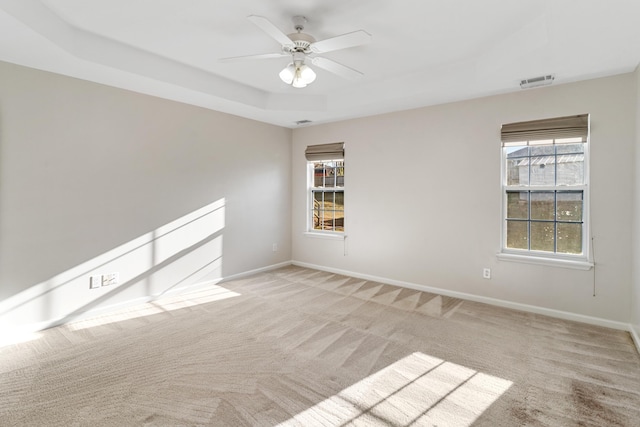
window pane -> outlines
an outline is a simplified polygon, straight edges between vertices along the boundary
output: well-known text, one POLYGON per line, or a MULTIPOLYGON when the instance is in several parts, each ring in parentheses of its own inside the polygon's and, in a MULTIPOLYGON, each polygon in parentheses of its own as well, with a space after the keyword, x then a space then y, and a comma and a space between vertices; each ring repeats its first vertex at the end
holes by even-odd
POLYGON ((336 192, 334 202, 335 200, 334 210, 335 208, 335 231, 344 231, 344 192, 336 192))
POLYGON ((531 219, 536 220, 555 220, 555 205, 554 192, 531 192, 530 196, 531 204, 531 219))
POLYGON ((334 211, 331 209, 329 209, 324 212, 323 225, 323 229, 325 230, 332 231, 334 228, 334 211))
POLYGON ((336 173, 335 171, 336 179, 336 186, 339 187, 344 187, 344 163, 345 162, 341 161, 340 162, 336 162, 336 173))
POLYGON ((580 185, 584 184, 584 154, 577 153, 579 154, 562 154, 557 156, 557 185, 580 185))
POLYGON ((329 210, 334 208, 334 203, 335 193, 328 191, 330 192, 324 192, 324 201, 325 209, 329 210))
MULTIPOLYGON (((555 185, 555 156, 537 156, 530 158, 530 185, 555 185)), ((535 147, 539 149, 543 147, 535 147)))
POLYGON ((554 222, 534 222, 532 221, 530 225, 531 235, 531 250, 554 252, 554 222))
POLYGON ((514 219, 528 219, 529 215, 529 200, 528 202, 529 193, 527 190, 522 192, 507 192, 507 218, 514 219))
POLYGON ((325 169, 323 163, 315 163, 314 166, 314 182, 313 186, 316 187, 322 187, 324 184, 325 169))
POLYGON ((336 178, 335 174, 335 170, 336 171, 334 167, 325 167, 325 187, 335 187, 336 178))
POLYGON ((541 145, 537 146, 532 146, 530 149, 530 154, 532 157, 541 156, 553 156, 555 152, 554 147, 554 145, 541 145))
POLYGON ((584 153, 584 146, 583 142, 578 144, 561 144, 556 146, 556 151, 558 155, 565 154, 571 154, 584 153))
POLYGON ((334 201, 336 210, 344 210, 344 193, 341 191, 339 191, 334 193, 334 201))
POLYGON ((506 241, 507 248, 520 249, 528 249, 528 221, 512 221, 508 220, 507 223, 507 243, 506 241))
POLYGON ((529 163, 527 159, 509 159, 506 166, 507 172, 507 185, 527 185, 529 182, 529 163))
POLYGON ((526 146, 515 146, 513 147, 505 147, 504 152, 506 156, 506 181, 507 185, 527 185, 529 180, 528 161, 527 157, 530 149, 526 146))
POLYGON ((582 254, 582 224, 578 223, 557 223, 557 230, 558 239, 557 244, 557 253, 578 254, 582 254))
POLYGON ((313 193, 314 199, 314 208, 323 209, 323 192, 319 191, 317 191, 313 193))
POLYGON ((313 229, 318 230, 322 230, 322 219, 324 210, 322 201, 323 201, 323 192, 314 192, 313 195, 314 199, 312 216, 313 215, 312 221, 313 225, 313 229))
POLYGON ((583 194, 581 190, 580 192, 557 192, 557 219, 563 221, 582 221, 583 201, 583 194))
POLYGON ((524 145, 519 145, 515 146, 509 146, 505 147, 505 151, 507 158, 525 158, 529 156, 529 150, 528 146, 524 145))

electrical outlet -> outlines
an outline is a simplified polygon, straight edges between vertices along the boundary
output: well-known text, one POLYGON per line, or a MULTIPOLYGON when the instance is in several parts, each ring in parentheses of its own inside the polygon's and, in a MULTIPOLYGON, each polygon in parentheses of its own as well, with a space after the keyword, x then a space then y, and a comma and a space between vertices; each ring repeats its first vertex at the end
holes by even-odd
POLYGON ((90 289, 94 289, 99 288, 102 286, 102 276, 100 275, 94 275, 90 277, 90 289))
POLYGON ((109 286, 118 284, 119 280, 119 273, 110 273, 102 276, 102 286, 109 286))
POLYGON ((484 268, 483 271, 483 278, 486 279, 490 279, 491 277, 491 269, 489 268, 484 268))
POLYGON ((272 248, 273 252, 277 252, 278 248, 278 247, 277 243, 273 243, 272 248))

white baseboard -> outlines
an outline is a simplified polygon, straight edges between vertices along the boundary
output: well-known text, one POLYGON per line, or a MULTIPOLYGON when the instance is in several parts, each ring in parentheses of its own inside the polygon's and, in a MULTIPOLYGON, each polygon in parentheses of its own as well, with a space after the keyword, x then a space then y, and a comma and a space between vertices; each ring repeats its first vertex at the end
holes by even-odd
POLYGON ((636 325, 630 324, 629 327, 629 331, 638 351, 640 354, 640 325, 636 325))
POLYGON ((269 271, 288 266, 292 265, 292 261, 288 261, 277 264, 275 264, 260 268, 240 273, 228 276, 227 276, 222 280, 223 282, 228 281, 235 280, 250 276, 256 274, 269 271))
POLYGON ((397 286, 466 300, 528 312, 539 314, 561 319, 574 321, 621 330, 630 331, 630 325, 626 323, 620 322, 563 311, 541 307, 481 296, 459 292, 417 284, 343 270, 325 267, 297 261, 291 261, 293 265, 339 274, 372 281, 389 284, 397 286))

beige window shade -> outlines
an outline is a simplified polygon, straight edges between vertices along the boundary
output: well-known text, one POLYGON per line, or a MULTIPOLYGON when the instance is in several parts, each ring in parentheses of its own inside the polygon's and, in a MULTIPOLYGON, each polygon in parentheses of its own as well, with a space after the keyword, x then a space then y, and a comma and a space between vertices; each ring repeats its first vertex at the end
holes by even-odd
POLYGON ((334 143, 315 145, 307 146, 305 153, 306 158, 308 161, 329 160, 344 160, 344 142, 339 143, 334 143))
POLYGON ((572 116, 515 123, 502 125, 501 132, 501 139, 503 143, 523 142, 575 138, 580 138, 581 142, 586 142, 589 131, 589 114, 572 116))

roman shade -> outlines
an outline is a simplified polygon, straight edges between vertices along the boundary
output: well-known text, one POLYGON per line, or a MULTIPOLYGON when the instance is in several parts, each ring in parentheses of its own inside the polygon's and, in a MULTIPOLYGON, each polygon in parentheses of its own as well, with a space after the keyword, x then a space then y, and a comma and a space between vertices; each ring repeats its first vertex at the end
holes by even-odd
POLYGON ((575 144, 578 138, 583 142, 586 142, 589 131, 589 114, 579 115, 507 124, 502 125, 501 132, 501 138, 503 145, 511 145, 516 142, 526 145, 531 141, 566 139, 571 138, 575 144))
POLYGON ((308 161, 331 160, 344 160, 344 145, 343 141, 338 143, 334 143, 315 145, 307 146, 305 153, 305 156, 308 161))

